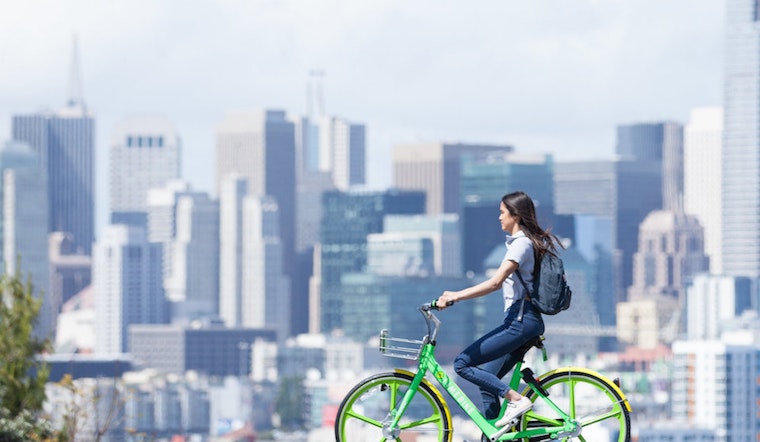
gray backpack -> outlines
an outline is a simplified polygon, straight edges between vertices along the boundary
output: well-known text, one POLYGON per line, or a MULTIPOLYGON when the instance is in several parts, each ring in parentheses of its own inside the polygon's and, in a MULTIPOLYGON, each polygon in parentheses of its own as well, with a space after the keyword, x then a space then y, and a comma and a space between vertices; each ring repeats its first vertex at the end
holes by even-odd
POLYGON ((530 295, 532 305, 543 314, 554 315, 569 308, 572 296, 572 292, 567 283, 563 262, 559 257, 547 252, 543 256, 538 264, 539 268, 534 273, 533 288, 529 288, 518 271, 516 271, 518 277, 520 281, 530 295))

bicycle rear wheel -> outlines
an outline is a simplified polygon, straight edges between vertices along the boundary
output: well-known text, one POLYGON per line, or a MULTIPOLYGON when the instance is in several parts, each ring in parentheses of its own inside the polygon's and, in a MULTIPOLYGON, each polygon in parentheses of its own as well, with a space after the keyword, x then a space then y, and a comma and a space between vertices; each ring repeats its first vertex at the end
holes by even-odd
MULTIPOLYGON (((630 406, 619 388, 606 378, 590 370, 574 367, 566 367, 543 374, 540 379, 540 384, 549 394, 549 398, 561 409, 581 425, 581 433, 576 436, 559 439, 565 441, 605 441, 630 442, 630 406)), ((533 412, 521 417, 520 430, 550 425, 561 425, 561 420, 555 411, 542 400, 535 401, 539 397, 532 389, 525 394, 534 402, 533 412)), ((549 440, 548 436, 524 439, 531 442, 549 440)))
POLYGON ((450 412, 439 392, 424 379, 396 429, 389 428, 391 411, 396 409, 409 389, 414 376, 410 372, 398 371, 374 375, 360 382, 344 398, 339 408, 335 423, 335 432, 336 442, 372 442, 395 441, 438 442, 450 442, 453 434, 450 412))

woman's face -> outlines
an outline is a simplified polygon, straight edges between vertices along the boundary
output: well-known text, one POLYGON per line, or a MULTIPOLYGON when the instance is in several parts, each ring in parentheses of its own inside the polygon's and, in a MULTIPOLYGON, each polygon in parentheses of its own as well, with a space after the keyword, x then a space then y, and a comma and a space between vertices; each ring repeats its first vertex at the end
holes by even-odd
POLYGON ((500 212, 499 219, 501 226, 502 230, 509 233, 513 233, 517 230, 519 230, 519 221, 518 217, 512 215, 504 204, 503 201, 500 205, 500 212))

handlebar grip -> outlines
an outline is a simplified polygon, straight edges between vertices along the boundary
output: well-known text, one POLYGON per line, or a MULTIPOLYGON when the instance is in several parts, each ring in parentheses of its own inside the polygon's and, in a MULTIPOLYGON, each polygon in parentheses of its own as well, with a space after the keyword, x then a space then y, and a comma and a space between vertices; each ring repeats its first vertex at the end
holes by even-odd
MULTIPOLYGON (((423 311, 427 311, 432 309, 435 310, 440 310, 440 309, 437 305, 437 299, 427 303, 423 304, 422 309, 423 311)), ((448 301, 446 304, 447 307, 452 305, 455 303, 452 301, 448 301)))

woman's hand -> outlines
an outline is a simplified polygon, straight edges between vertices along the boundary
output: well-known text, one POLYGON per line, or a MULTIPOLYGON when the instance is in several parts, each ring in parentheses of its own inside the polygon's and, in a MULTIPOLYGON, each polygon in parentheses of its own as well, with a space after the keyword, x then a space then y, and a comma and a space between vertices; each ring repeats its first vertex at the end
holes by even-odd
POLYGON ((456 302, 456 292, 448 291, 444 291, 442 295, 438 298, 436 302, 436 306, 439 310, 443 310, 456 302))

